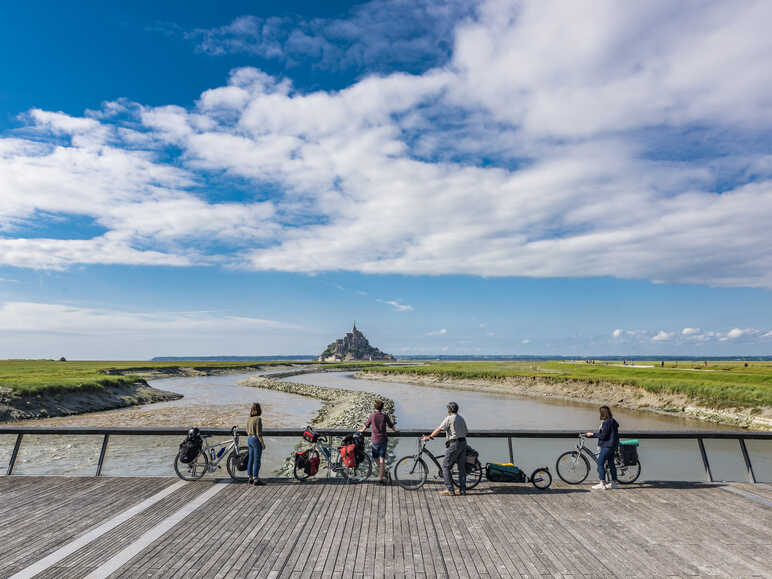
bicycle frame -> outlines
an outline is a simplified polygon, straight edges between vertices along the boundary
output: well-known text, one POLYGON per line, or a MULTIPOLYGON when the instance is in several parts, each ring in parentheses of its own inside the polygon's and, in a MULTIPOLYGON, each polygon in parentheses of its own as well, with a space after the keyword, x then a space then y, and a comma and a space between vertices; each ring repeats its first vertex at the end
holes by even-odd
POLYGON ((204 437, 201 452, 207 454, 209 462, 208 472, 215 472, 219 466, 220 462, 228 457, 235 448, 238 453, 239 436, 235 427, 232 432, 232 440, 218 443, 210 445, 208 441, 209 436, 204 437), (223 447, 221 451, 215 451, 215 449, 223 447))
POLYGON ((345 469, 339 463, 338 458, 335 459, 335 464, 333 464, 333 457, 339 457, 334 451, 337 450, 331 443, 329 443, 325 437, 320 437, 317 442, 313 443, 312 450, 316 451, 320 456, 324 457, 327 464, 327 479, 331 476, 332 472, 340 472, 345 469))
POLYGON ((418 443, 418 448, 417 459, 413 466, 413 469, 411 469, 411 474, 415 468, 415 464, 417 464, 417 460, 421 458, 423 455, 427 455, 432 461, 438 469, 438 478, 443 478, 442 466, 438 459, 444 458, 445 454, 439 455, 434 455, 426 446, 426 442, 419 438, 418 443))

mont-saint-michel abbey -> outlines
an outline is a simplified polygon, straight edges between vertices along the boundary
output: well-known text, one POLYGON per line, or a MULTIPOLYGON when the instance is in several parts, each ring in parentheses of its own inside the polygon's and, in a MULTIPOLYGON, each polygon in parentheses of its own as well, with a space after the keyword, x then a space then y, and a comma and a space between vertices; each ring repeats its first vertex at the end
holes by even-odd
POLYGON ((347 361, 370 360, 395 360, 395 356, 383 352, 379 349, 371 346, 368 340, 362 332, 358 330, 355 322, 351 332, 345 333, 345 336, 329 344, 322 354, 316 359, 319 361, 347 361))

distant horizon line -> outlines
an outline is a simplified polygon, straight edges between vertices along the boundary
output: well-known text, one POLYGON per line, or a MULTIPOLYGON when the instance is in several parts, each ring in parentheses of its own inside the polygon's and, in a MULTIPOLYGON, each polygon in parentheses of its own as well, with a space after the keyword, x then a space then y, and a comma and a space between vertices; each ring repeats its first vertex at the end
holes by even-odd
MULTIPOLYGON (((528 360, 584 360, 617 361, 631 360, 700 361, 772 361, 772 355, 745 355, 705 356, 685 355, 681 356, 632 354, 626 355, 522 355, 500 354, 481 355, 463 354, 452 355, 444 354, 418 354, 414 355, 394 355, 399 360, 528 360)), ((249 356, 235 356, 231 355, 211 356, 159 356, 151 358, 150 361, 245 361, 254 360, 258 361, 279 360, 316 360, 319 355, 297 355, 249 356)), ((353 362, 366 360, 350 360, 353 362)))

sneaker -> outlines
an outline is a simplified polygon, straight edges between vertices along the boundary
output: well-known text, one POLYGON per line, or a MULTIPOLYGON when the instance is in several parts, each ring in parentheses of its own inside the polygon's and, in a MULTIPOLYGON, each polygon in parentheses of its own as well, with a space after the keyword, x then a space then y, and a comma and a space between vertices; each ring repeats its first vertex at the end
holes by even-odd
POLYGON ((619 487, 619 485, 617 481, 613 481, 610 483, 610 487, 606 487, 609 488, 614 489, 618 489, 619 487))
POLYGON ((455 492, 450 490, 442 490, 440 493, 441 495, 446 496, 455 496, 455 492))
POLYGON ((600 482, 597 484, 592 486, 591 488, 594 490, 605 490, 608 488, 605 484, 604 482, 600 482))
POLYGON ((264 486, 266 483, 263 481, 259 479, 256 479, 253 483, 254 486, 264 486))
POLYGON ((465 488, 461 488, 459 492, 460 495, 465 496, 467 493, 465 488))

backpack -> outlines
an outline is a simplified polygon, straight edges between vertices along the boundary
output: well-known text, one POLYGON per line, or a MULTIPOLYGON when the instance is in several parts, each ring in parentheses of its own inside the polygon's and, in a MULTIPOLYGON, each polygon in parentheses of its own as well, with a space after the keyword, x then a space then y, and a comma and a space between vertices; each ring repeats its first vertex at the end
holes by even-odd
POLYGON ((486 463, 486 476, 489 481, 494 482, 526 482, 526 478, 525 473, 511 463, 486 463))
POLYGON ((248 451, 247 451, 239 455, 237 465, 237 471, 245 471, 248 466, 249 455, 248 451))
POLYGON ((194 461, 200 452, 203 444, 203 441, 200 436, 188 436, 180 445, 179 450, 180 462, 185 463, 189 463, 194 461))

